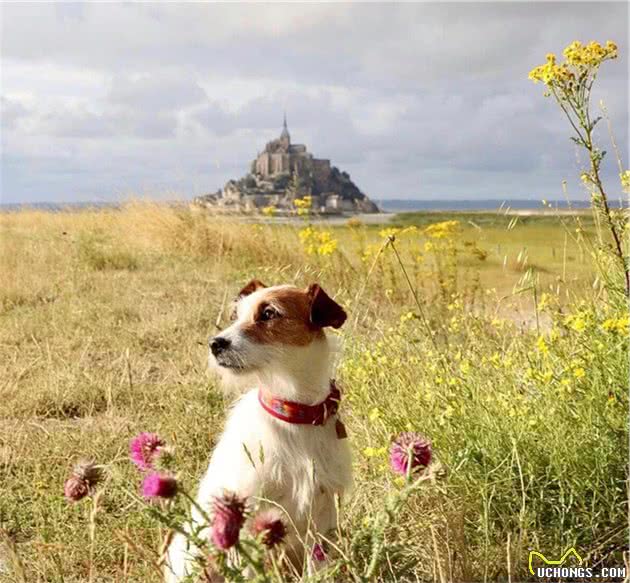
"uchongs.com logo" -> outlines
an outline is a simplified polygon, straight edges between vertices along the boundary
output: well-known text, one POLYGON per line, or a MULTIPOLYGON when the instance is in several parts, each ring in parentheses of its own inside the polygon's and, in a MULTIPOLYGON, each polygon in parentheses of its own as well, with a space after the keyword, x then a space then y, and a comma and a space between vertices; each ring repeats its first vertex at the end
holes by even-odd
POLYGON ((538 551, 534 550, 530 551, 529 556, 529 570, 531 574, 540 578, 549 579, 563 579, 596 578, 601 581, 613 581, 626 578, 626 567, 603 567, 597 570, 591 567, 584 567, 582 558, 575 548, 571 547, 565 551, 563 555, 558 559, 549 559, 538 551), (571 565, 564 565, 571 555, 577 562, 577 567, 573 561, 571 565), (534 558, 540 558, 542 563, 534 568, 534 558))

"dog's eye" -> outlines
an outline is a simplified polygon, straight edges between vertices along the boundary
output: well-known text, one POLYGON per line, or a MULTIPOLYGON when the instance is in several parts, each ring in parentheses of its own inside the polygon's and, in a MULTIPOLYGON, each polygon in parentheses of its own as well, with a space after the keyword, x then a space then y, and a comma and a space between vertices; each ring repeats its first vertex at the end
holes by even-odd
POLYGON ((267 321, 275 318, 279 316, 278 312, 273 308, 271 307, 268 307, 264 308, 260 315, 260 321, 267 321))
POLYGON ((237 310, 235 309, 233 309, 230 314, 230 318, 229 316, 230 321, 234 322, 237 318, 237 310))

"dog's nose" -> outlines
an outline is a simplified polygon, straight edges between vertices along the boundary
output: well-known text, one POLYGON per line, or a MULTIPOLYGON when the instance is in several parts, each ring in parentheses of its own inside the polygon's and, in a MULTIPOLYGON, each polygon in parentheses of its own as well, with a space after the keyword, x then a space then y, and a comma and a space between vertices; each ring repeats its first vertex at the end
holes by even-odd
POLYGON ((222 352, 230 347, 231 341, 223 337, 218 336, 210 339, 210 350, 214 356, 218 356, 222 352))

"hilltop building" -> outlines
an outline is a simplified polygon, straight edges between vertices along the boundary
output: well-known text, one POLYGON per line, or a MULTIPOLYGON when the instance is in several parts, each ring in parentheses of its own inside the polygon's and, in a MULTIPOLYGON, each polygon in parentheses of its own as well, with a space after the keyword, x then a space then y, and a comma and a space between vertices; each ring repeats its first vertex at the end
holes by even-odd
POLYGON ((204 206, 224 210, 249 211, 271 206, 284 210, 293 209, 293 200, 309 195, 312 199, 313 211, 325 213, 360 212, 378 212, 378 208, 352 181, 346 172, 342 172, 332 165, 330 159, 319 159, 314 157, 303 144, 292 144, 285 115, 280 137, 270 141, 251 163, 250 172, 241 179, 228 181, 224 187, 216 193, 198 197, 195 202, 204 206))

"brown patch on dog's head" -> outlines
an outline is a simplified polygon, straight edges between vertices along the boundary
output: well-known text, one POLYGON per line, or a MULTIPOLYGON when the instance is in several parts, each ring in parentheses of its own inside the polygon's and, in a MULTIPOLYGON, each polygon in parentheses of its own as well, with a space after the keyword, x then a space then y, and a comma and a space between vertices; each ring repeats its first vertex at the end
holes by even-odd
POLYGON ((268 287, 258 279, 253 279, 241 289, 238 295, 239 299, 247 296, 256 291, 268 287))
POLYGON ((315 340, 323 338, 323 328, 327 326, 339 328, 347 318, 344 310, 325 293, 316 283, 305 290, 288 286, 269 288, 257 298, 255 304, 248 306, 248 313, 242 327, 243 333, 256 343, 265 344, 280 344, 298 346, 306 346, 315 340))

